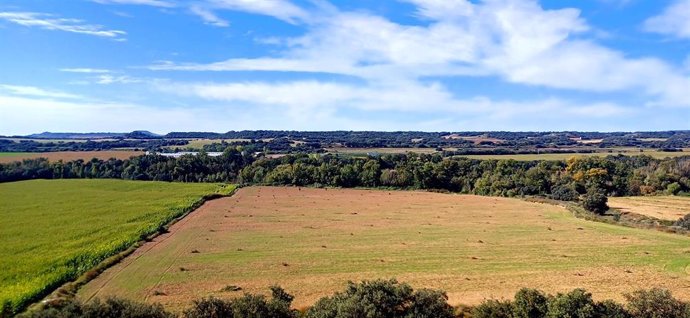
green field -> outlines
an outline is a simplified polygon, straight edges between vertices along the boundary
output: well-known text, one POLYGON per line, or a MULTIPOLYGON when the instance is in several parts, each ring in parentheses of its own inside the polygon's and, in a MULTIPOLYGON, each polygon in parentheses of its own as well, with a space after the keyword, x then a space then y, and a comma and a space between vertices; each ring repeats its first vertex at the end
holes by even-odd
POLYGON ((0 152, 0 157, 10 157, 23 155, 28 153, 22 152, 0 152))
POLYGON ((193 184, 112 180, 34 180, 0 184, 0 296, 0 305, 10 303, 14 306, 22 306, 67 281, 75 278, 106 258, 130 246, 144 236, 154 232, 161 225, 180 215, 207 195, 226 189, 217 184, 193 184))

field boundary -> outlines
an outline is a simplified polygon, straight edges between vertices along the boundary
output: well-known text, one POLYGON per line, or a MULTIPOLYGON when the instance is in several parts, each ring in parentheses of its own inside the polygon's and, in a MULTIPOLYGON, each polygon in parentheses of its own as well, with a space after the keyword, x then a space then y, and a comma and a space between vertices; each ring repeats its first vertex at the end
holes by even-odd
POLYGON ((622 213, 618 209, 610 208, 606 215, 597 215, 587 211, 579 205, 569 202, 560 201, 544 198, 533 197, 524 199, 529 202, 544 203, 564 207, 567 211, 571 212, 574 217, 584 220, 640 229, 651 230, 655 230, 663 232, 685 236, 690 236, 690 231, 674 225, 674 222, 632 212, 622 213))
POLYGON ((228 184, 223 186, 215 193, 205 195, 186 208, 182 209, 180 214, 176 216, 171 220, 165 221, 157 227, 155 232, 144 237, 124 250, 117 253, 107 258, 93 268, 87 271, 74 280, 65 283, 46 295, 38 297, 36 302, 29 304, 26 308, 17 310, 17 312, 29 311, 39 309, 45 304, 53 304, 73 300, 80 288, 97 277, 106 270, 120 262, 133 253, 147 242, 151 241, 160 235, 167 233, 171 226, 187 217, 207 202, 217 199, 234 195, 241 186, 234 184, 228 184))

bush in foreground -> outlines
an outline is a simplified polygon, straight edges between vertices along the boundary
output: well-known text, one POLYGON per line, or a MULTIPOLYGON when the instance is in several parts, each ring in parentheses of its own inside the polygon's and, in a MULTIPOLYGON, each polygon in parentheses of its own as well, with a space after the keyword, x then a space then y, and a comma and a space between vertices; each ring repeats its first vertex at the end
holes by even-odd
POLYGON ((350 282, 344 292, 340 292, 330 297, 324 297, 305 313, 305 317, 310 318, 434 318, 454 318, 453 309, 447 302, 447 295, 441 291, 424 289, 415 291, 407 284, 401 284, 394 280, 377 280, 375 281, 364 281, 359 284, 350 282))
MULTIPOLYGON (((349 284, 345 291, 321 299, 303 314, 290 308, 293 297, 278 286, 271 288, 272 294, 270 299, 262 295, 245 294, 241 297, 229 300, 210 298, 197 301, 180 317, 185 318, 389 318, 440 318, 467 317, 466 313, 454 314, 454 310, 448 303, 444 291, 426 289, 414 290, 409 285, 392 280, 377 280, 349 284)), ((626 295, 627 305, 608 300, 599 302, 594 301, 591 294, 582 289, 576 289, 570 292, 550 295, 534 289, 523 289, 517 292, 513 300, 486 300, 472 310, 471 318, 690 318, 690 305, 673 297, 669 291, 659 289, 643 290, 626 295)), ((20 316, 32 318, 172 318, 177 316, 164 310, 161 305, 144 304, 120 299, 108 299, 104 301, 94 301, 87 303, 72 301, 50 304, 39 310, 26 313, 20 316)))

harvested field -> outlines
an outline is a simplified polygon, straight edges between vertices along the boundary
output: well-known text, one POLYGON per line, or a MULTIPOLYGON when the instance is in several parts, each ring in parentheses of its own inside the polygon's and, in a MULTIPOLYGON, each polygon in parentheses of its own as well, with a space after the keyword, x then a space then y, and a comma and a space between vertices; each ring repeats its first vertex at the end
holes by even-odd
POLYGON ((476 304, 485 298, 511 296, 521 287, 530 286, 554 293, 584 286, 598 298, 622 299, 622 293, 655 286, 668 288, 683 299, 690 299, 689 278, 685 268, 690 262, 690 238, 656 231, 628 228, 576 219, 560 207, 515 199, 416 192, 366 190, 251 187, 242 189, 232 197, 211 201, 176 225, 166 234, 145 245, 126 260, 107 271, 80 291, 79 296, 83 299, 116 295, 161 303, 170 308, 179 310, 187 306, 191 300, 205 296, 234 297, 246 292, 266 292, 269 285, 278 283, 296 296, 295 306, 308 306, 320 297, 342 289, 347 281, 394 277, 418 287, 440 288, 446 290, 453 304, 476 304), (243 289, 233 292, 221 291, 230 284, 243 289))
POLYGON ((95 158, 106 160, 111 158, 122 159, 127 159, 133 156, 138 156, 145 153, 142 151, 133 151, 129 150, 127 151, 73 151, 53 152, 31 153, 5 153, 8 155, 0 155, 0 163, 5 163, 27 159, 46 158, 51 161, 57 161, 59 160, 68 161, 81 159, 86 161, 95 158))
POLYGON ((641 197, 613 197, 609 198, 609 207, 616 208, 624 212, 630 212, 644 215, 660 219, 671 220, 677 220, 687 214, 690 214, 690 197, 684 196, 645 196, 641 197))

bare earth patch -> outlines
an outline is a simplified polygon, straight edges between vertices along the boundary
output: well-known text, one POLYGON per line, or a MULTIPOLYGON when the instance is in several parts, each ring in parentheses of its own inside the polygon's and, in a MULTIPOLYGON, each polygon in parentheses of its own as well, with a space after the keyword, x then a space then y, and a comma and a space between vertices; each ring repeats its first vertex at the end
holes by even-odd
POLYGON ((579 287, 587 288, 598 298, 622 299, 622 293, 655 286, 668 288, 683 299, 690 299, 686 267, 690 262, 690 238, 648 230, 626 228, 576 219, 559 207, 514 199, 404 191, 251 187, 241 189, 232 197, 211 201, 171 228, 171 232, 155 239, 84 287, 78 295, 84 299, 114 295, 160 303, 174 310, 182 310, 194 299, 207 296, 234 297, 246 292, 265 293, 271 284, 279 284, 295 296, 295 307, 308 306, 321 297, 343 289, 348 280, 395 278, 419 288, 438 288, 446 290, 452 304, 476 304, 488 297, 511 297, 520 287, 536 287, 552 293, 579 287), (227 291, 227 286, 241 287, 241 291, 227 291))
POLYGON ((624 212, 630 212, 667 220, 677 220, 687 214, 690 214, 690 197, 674 196, 648 196, 644 197, 615 197, 609 198, 609 207, 616 208, 624 212))

